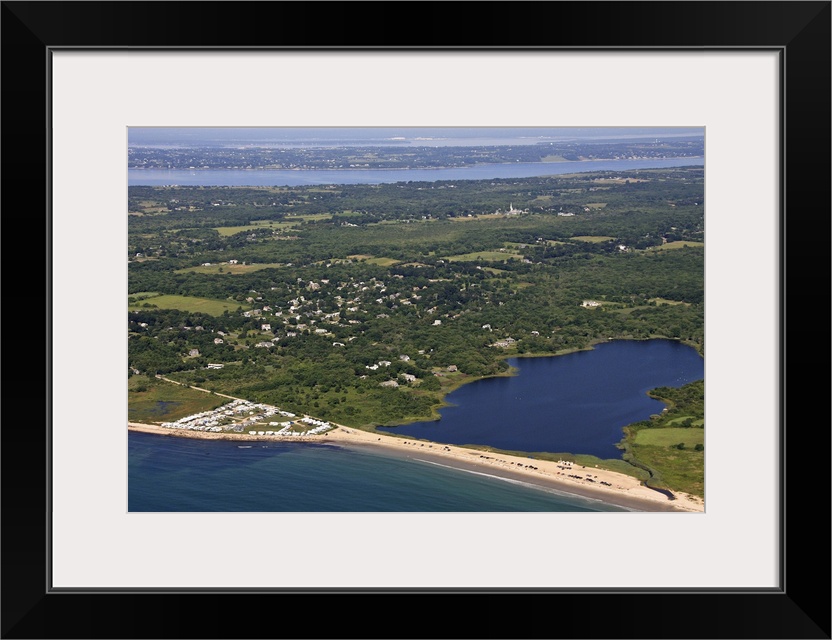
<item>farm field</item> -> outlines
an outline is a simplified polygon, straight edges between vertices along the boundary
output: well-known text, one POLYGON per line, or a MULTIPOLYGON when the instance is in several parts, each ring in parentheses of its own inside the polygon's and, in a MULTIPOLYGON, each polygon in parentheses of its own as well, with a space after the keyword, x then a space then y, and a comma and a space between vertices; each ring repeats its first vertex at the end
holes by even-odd
POLYGON ((238 275, 273 268, 280 268, 285 265, 277 263, 233 264, 223 263, 207 265, 203 265, 175 270, 174 273, 193 273, 217 275, 229 274, 238 275))
POLYGON ((704 243, 700 242, 686 241, 672 241, 665 244, 647 249, 643 250, 646 252, 664 251, 684 248, 689 247, 704 247, 704 243))
POLYGON ((253 221, 250 225, 245 225, 218 227, 213 228, 223 237, 228 237, 240 233, 257 231, 265 228, 279 230, 293 228, 299 226, 300 222, 270 221, 253 221))
POLYGON ((359 260, 367 263, 385 267, 395 265, 400 263, 400 260, 386 257, 377 257, 365 254, 354 254, 347 256, 350 259, 359 260))
POLYGON ((570 239, 578 241, 596 243, 600 243, 615 240, 615 238, 611 236, 596 236, 585 235, 581 236, 574 236, 570 239))
POLYGON ((241 307, 245 309, 250 308, 235 301, 227 301, 196 297, 166 294, 148 298, 128 306, 128 311, 137 311, 149 308, 174 309, 190 313, 202 313, 214 316, 220 316, 225 311, 234 311, 241 307))
POLYGON ((502 252, 498 251, 479 251, 465 254, 451 256, 447 256, 443 259, 453 262, 474 261, 481 260, 495 262, 506 262, 511 258, 522 259, 522 254, 506 251, 502 252))

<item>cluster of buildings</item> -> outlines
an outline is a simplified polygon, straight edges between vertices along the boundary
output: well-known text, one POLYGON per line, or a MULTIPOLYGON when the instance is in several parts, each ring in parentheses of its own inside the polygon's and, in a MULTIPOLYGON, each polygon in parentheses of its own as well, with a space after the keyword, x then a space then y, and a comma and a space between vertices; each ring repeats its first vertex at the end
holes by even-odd
POLYGON ((259 431, 255 430, 249 431, 249 435, 286 436, 298 436, 315 435, 333 428, 330 423, 306 416, 297 421, 310 425, 314 425, 313 428, 303 431, 296 431, 292 429, 295 423, 291 422, 285 422, 281 423, 273 422, 268 423, 271 427, 279 424, 283 427, 278 431, 270 430, 259 431))
MULTIPOLYGON (((213 410, 190 415, 173 422, 162 422, 161 427, 192 430, 197 431, 220 432, 227 430, 241 432, 247 427, 262 422, 275 415, 281 415, 292 419, 296 415, 273 406, 261 403, 253 403, 240 399, 236 399, 231 402, 223 405, 213 410)), ((290 427, 293 422, 285 422, 280 426, 290 427)), ((279 422, 270 422, 269 425, 277 425, 279 422)))
MULTIPOLYGON (((418 292, 429 287, 409 287, 394 280, 403 280, 404 276, 396 274, 390 284, 373 278, 366 281, 332 281, 326 278, 307 282, 300 278, 295 285, 286 284, 271 287, 271 292, 281 292, 292 297, 284 303, 285 307, 264 305, 242 312, 243 317, 258 320, 260 332, 274 335, 254 345, 255 347, 268 348, 283 337, 294 337, 304 331, 333 338, 333 347, 343 347, 356 336, 348 336, 350 325, 361 324, 360 319, 344 317, 348 313, 369 314, 375 305, 384 305, 384 310, 390 309, 395 310, 401 305, 412 306, 423 298, 418 292), (312 300, 305 298, 301 291, 324 292, 332 303, 321 306, 321 298, 317 295, 312 300)), ((250 304, 267 303, 272 293, 262 294, 252 289, 244 300, 250 304)), ((389 313, 376 314, 376 318, 388 318, 389 313)), ((327 262, 328 267, 334 262, 351 262, 351 260, 327 262)), ((439 325, 442 321, 434 320, 433 325, 439 325)), ((435 309, 426 309, 426 313, 433 313, 435 309)))

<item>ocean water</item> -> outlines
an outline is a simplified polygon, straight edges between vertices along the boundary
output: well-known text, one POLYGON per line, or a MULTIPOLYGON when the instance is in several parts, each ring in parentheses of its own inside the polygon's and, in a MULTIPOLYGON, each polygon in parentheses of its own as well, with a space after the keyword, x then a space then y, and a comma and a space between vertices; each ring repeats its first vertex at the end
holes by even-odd
POLYGON ((626 511, 622 508, 593 500, 542 489, 476 472, 464 471, 413 458, 380 454, 370 450, 304 443, 270 443, 252 442, 250 448, 237 441, 200 440, 131 432, 128 436, 128 511, 133 512, 591 512, 626 511))

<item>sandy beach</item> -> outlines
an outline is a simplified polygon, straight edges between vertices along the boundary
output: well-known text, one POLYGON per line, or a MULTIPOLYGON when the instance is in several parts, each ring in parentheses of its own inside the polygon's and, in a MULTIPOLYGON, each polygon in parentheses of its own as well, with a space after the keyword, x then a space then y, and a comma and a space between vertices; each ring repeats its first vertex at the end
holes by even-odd
POLYGON ((412 459, 520 481, 545 488, 601 501, 637 511, 654 512, 704 512, 703 500, 678 492, 674 501, 663 494, 641 484, 636 478, 602 469, 586 467, 575 464, 534 459, 369 432, 340 425, 324 434, 293 437, 281 436, 217 433, 170 428, 144 423, 128 422, 128 429, 165 436, 210 439, 256 441, 294 441, 347 446, 377 448, 412 459))

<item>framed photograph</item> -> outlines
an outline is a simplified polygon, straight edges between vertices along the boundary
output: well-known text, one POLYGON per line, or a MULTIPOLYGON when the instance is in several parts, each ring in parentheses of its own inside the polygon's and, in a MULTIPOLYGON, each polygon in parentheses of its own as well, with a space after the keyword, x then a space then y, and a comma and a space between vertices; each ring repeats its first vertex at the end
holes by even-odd
POLYGON ((705 512, 704 339, 705 131, 703 127, 463 127, 330 127, 131 127, 128 131, 128 510, 132 513, 210 512, 327 513, 705 512))
MULTIPOLYGON (((242 602, 279 608, 286 598, 332 607, 340 595, 360 596, 366 607, 380 595, 430 597, 432 621, 409 623, 406 635, 379 624, 345 629, 334 619, 292 636, 329 637, 433 636, 446 607, 464 615, 468 636, 830 638, 829 522, 806 507, 806 494, 825 511, 829 504, 829 433, 824 415, 797 416, 807 397, 826 397, 828 389, 815 391, 815 371, 795 355, 789 368, 785 343, 802 318, 787 324, 786 284, 801 291, 828 271, 830 144, 830 2, 672 3, 483 3, 476 10, 486 26, 474 29, 447 15, 450 5, 419 4, 418 23, 400 25, 394 40, 363 26, 379 7, 361 3, 199 3, 145 3, 3 2, 6 231, 8 334, 45 347, 42 358, 12 352, 6 372, 7 420, 3 435, 3 579, 3 637, 250 637, 268 633, 258 616, 204 617, 202 613, 242 602), (695 513, 508 513, 327 511, 293 512, 131 509, 129 503, 125 318, 128 169, 131 132, 207 128, 322 128, 330 130, 445 128, 486 129, 556 128, 688 128, 704 133, 706 408, 708 430, 705 509, 695 513), (481 619, 475 607, 495 597, 512 607, 511 623, 481 619), (44 272, 30 272, 26 239, 45 237, 44 272), (174 631, 138 611, 148 605, 182 624, 174 631), (31 312, 26 301, 37 295, 45 282, 45 313, 31 312), (628 612, 626 616, 598 616, 601 606, 628 612), (535 620, 531 629, 514 626, 525 618, 535 620), (794 392, 786 405, 786 372, 794 392), (18 305, 27 323, 15 327, 18 305), (541 621, 541 605, 555 614, 541 621)), ((131 204, 136 214, 156 205, 145 199, 131 204)), ((512 200, 499 213, 521 213, 512 200)), ((242 497, 247 483, 231 474, 242 497)), ((132 259, 149 251, 132 245, 132 259)))

